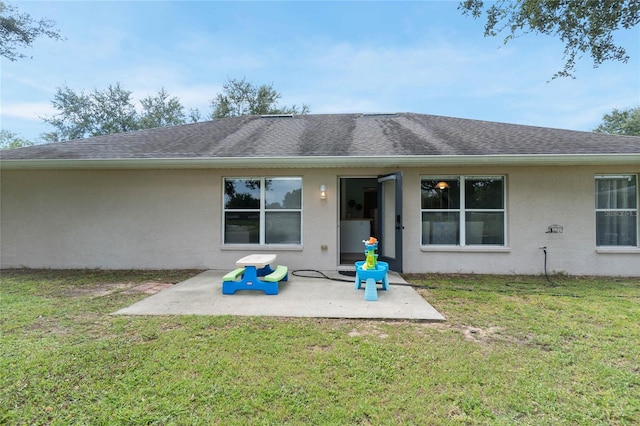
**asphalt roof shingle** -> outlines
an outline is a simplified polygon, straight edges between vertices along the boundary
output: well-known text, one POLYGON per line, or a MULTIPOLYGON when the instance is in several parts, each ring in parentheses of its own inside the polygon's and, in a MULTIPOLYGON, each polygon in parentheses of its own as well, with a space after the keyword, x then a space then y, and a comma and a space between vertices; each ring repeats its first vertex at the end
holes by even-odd
POLYGON ((64 142, 0 151, 0 160, 79 159, 178 159, 201 158, 361 156, 375 157, 394 156, 435 156, 526 155, 545 154, 549 155, 608 154, 640 154, 640 137, 622 136, 501 123, 410 113, 372 115, 354 114, 330 114, 287 116, 245 116, 183 125, 101 136, 64 142))

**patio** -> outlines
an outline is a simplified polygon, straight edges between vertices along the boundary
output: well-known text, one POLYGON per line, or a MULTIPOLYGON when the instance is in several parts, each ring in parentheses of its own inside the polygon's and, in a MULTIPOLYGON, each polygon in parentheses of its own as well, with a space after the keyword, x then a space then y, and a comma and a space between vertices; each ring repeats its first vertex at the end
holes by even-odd
POLYGON ((427 321, 431 322, 444 321, 444 317, 421 296, 399 275, 393 272, 389 273, 390 291, 378 290, 378 301, 364 301, 364 290, 355 290, 354 280, 335 271, 322 271, 326 276, 333 279, 322 279, 313 277, 307 272, 302 276, 290 273, 288 282, 280 282, 279 295, 266 295, 261 291, 242 290, 232 295, 222 295, 222 278, 227 271, 211 270, 201 273, 176 285, 161 291, 114 313, 114 315, 220 315, 343 318, 350 318, 427 321))

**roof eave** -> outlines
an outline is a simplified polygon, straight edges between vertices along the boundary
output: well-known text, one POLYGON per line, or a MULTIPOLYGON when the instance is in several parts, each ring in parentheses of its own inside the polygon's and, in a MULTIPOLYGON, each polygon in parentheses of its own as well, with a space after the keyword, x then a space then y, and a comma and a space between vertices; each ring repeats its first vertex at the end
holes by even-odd
POLYGON ((414 155, 376 156, 315 156, 293 157, 224 157, 178 158, 90 159, 34 159, 0 160, 0 169, 7 170, 48 169, 156 169, 221 168, 240 168, 249 166, 255 168, 314 168, 367 167, 411 167, 434 166, 491 166, 495 165, 510 166, 556 166, 579 165, 640 165, 640 153, 630 153, 628 154, 541 154, 519 155, 414 155))

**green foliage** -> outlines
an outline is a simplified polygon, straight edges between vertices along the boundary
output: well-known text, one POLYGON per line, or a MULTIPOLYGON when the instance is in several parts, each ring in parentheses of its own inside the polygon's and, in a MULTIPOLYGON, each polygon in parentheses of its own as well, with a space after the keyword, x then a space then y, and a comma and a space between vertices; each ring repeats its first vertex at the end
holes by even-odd
POLYGON ((0 326, 0 424, 400 424, 459 425, 638 424, 640 420, 640 283, 637 279, 554 277, 555 288, 541 277, 415 275, 410 281, 425 288, 417 290, 448 319, 442 324, 384 321, 216 316, 121 317, 109 314, 145 296, 124 292, 142 281, 175 282, 193 275, 197 271, 1 271, 0 326))
POLYGON ((19 50, 30 47, 38 37, 45 36, 58 41, 62 38, 53 21, 46 19, 35 20, 28 14, 20 13, 17 7, 0 1, 0 55, 12 61, 28 57, 26 54, 20 52, 19 50))
POLYGON ((614 109, 611 113, 603 115, 602 123, 593 132, 612 134, 635 136, 640 136, 640 107, 633 107, 623 110, 614 109))
MULTIPOLYGON (((202 119, 199 109, 191 109, 186 116, 183 106, 178 98, 170 96, 163 87, 155 96, 149 96, 141 100, 141 113, 136 110, 130 91, 124 89, 119 82, 101 91, 96 89, 88 94, 82 91, 78 93, 66 86, 57 89, 52 104, 58 113, 50 117, 44 117, 43 120, 54 127, 54 131, 41 135, 46 142, 55 142, 144 129, 184 124, 188 122, 197 122, 202 119)), ((281 107, 276 104, 281 95, 270 85, 257 87, 243 80, 230 80, 224 85, 225 93, 219 95, 211 102, 212 110, 211 119, 252 114, 307 114, 310 108, 305 104, 300 110, 297 106, 281 107)))
POLYGON ((34 145, 34 142, 21 138, 15 133, 5 129, 1 129, 0 132, 0 150, 17 148, 22 147, 30 146, 34 145))
POLYGON ((93 119, 91 131, 91 135, 99 135, 124 132, 135 130, 139 128, 137 120, 137 113, 131 99, 131 92, 121 88, 119 82, 114 86, 110 85, 106 90, 102 92, 95 90, 90 97, 90 109, 93 119))
POLYGON ((189 121, 189 122, 194 123, 201 121, 202 117, 201 118, 201 114, 198 108, 191 108, 188 115, 189 121))
POLYGON ((141 100, 143 111, 138 124, 139 128, 145 129, 148 128, 155 128, 175 125, 184 124, 186 118, 184 113, 184 109, 178 98, 174 97, 170 98, 169 95, 163 87, 155 97, 149 96, 141 100))
POLYGON ((303 104, 301 110, 295 105, 290 107, 284 106, 278 106, 277 101, 281 98, 281 94, 274 89, 272 84, 266 85, 256 86, 244 79, 229 79, 223 86, 223 93, 217 94, 215 98, 211 101, 211 109, 212 107, 211 119, 216 119, 228 117, 234 117, 246 115, 294 114, 307 114, 310 110, 309 106, 303 104))
POLYGON ((42 119, 57 129, 56 131, 43 135, 44 139, 50 142, 78 139, 90 136, 102 135, 118 131, 128 131, 137 129, 135 118, 135 109, 131 102, 131 92, 124 90, 118 82, 115 86, 110 86, 104 91, 95 90, 88 95, 83 92, 77 93, 68 87, 58 88, 51 105, 60 112, 52 117, 42 119))
POLYGON ((614 43, 613 34, 616 30, 632 28, 640 22, 640 3, 636 0, 594 0, 590 1, 578 0, 559 1, 555 0, 501 0, 485 5, 484 0, 463 0, 459 6, 465 15, 470 15, 475 18, 486 17, 485 36, 495 36, 503 31, 508 33, 504 40, 506 43, 521 34, 534 33, 557 37, 565 44, 564 54, 565 64, 563 70, 557 72, 554 77, 573 77, 577 59, 584 53, 589 54, 593 60, 594 68, 608 60, 627 62, 629 58, 624 48, 614 43))
POLYGON ((142 113, 137 112, 131 96, 131 92, 122 88, 119 82, 102 91, 95 90, 87 95, 83 92, 77 93, 66 86, 58 89, 52 102, 53 107, 60 112, 56 115, 42 119, 47 123, 51 124, 56 130, 42 136, 48 142, 54 142, 150 128, 181 124, 185 123, 185 117, 182 106, 177 98, 169 96, 165 89, 161 89, 155 97, 149 96, 142 100, 142 113))

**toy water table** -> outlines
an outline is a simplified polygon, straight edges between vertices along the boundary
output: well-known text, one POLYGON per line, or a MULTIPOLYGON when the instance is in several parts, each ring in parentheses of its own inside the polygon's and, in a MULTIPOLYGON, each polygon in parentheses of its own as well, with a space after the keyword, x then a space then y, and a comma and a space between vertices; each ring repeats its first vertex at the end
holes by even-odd
POLYGON ((368 301, 378 301, 377 286, 378 281, 382 284, 382 290, 390 290, 387 274, 388 270, 388 263, 377 260, 378 256, 375 252, 378 247, 378 241, 373 237, 366 241, 364 240, 366 260, 355 262, 356 275, 355 280, 355 289, 362 289, 362 283, 365 282, 365 291, 364 298, 368 301))

